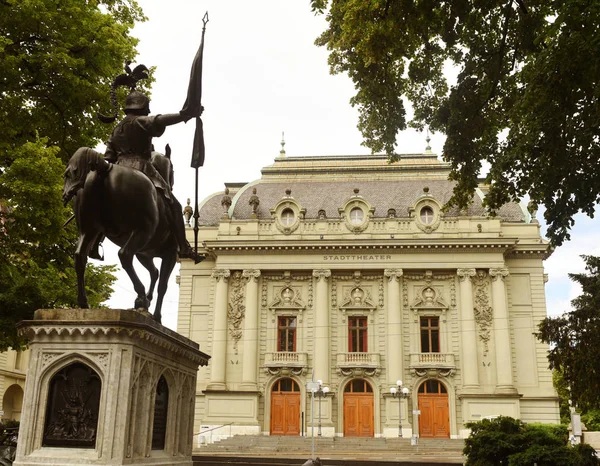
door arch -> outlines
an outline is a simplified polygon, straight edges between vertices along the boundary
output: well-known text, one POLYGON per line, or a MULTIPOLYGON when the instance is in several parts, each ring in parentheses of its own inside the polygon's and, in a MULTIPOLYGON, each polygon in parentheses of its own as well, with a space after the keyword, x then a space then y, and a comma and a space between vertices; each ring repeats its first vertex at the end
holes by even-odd
POLYGON ((420 410, 419 423, 419 436, 425 438, 450 438, 449 405, 447 387, 437 380, 431 379, 425 381, 419 386, 418 393, 418 409, 420 410))
POLYGON ((4 394, 2 405, 2 409, 4 413, 1 417, 2 419, 11 420, 15 420, 20 421, 23 399, 23 390, 21 386, 14 384, 9 387, 4 394))
POLYGON ((276 436, 291 436, 300 434, 300 387, 292 378, 283 378, 276 381, 273 386, 271 392, 271 410, 270 415, 271 419, 270 434, 276 436))
POLYGON ((344 388, 343 400, 344 408, 344 437, 374 437, 374 399, 373 388, 367 380, 363 379, 353 379, 348 382, 344 388))

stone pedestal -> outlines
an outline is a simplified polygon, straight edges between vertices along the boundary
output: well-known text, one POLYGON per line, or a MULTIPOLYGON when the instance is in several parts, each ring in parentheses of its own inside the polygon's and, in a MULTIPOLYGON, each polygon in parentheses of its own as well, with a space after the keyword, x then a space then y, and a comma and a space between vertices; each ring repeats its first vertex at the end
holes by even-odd
POLYGON ((199 351, 197 344, 155 322, 149 314, 132 310, 92 309, 36 310, 34 320, 21 322, 18 329, 30 338, 31 358, 27 375, 20 432, 15 466, 66 465, 192 465, 191 458, 197 370, 199 365, 207 365, 209 356, 199 351))

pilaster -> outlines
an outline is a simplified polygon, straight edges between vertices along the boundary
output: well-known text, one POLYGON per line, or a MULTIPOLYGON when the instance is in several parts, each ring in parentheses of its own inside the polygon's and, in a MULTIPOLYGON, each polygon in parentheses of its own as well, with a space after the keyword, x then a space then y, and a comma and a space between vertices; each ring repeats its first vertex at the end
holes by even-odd
POLYGON ((315 380, 322 380, 324 384, 328 384, 330 377, 330 361, 329 328, 330 323, 329 312, 328 287, 328 279, 331 275, 331 271, 323 269, 313 270, 313 275, 316 279, 315 302, 315 339, 313 361, 313 365, 315 376, 315 380))
POLYGON ((244 270, 242 276, 247 280, 246 285, 245 317, 244 330, 242 381, 242 388, 252 390, 256 390, 258 367, 257 363, 258 349, 258 329, 259 325, 258 300, 258 281, 261 273, 260 270, 251 269, 244 270))
POLYGON ((214 321, 213 327, 211 368, 210 382, 206 389, 213 390, 222 390, 226 388, 226 382, 225 378, 226 370, 227 323, 228 287, 228 282, 230 275, 230 271, 225 269, 215 269, 212 274, 212 278, 216 279, 215 292, 214 321))
POLYGON ((459 279, 460 299, 461 335, 462 348, 461 361, 461 369, 463 381, 463 391, 467 392, 479 389, 479 381, 477 355, 477 346, 473 298, 472 277, 476 276, 476 271, 473 267, 466 269, 457 269, 457 275, 459 279))
POLYGON ((384 276, 388 278, 387 328, 387 380, 390 386, 395 386, 397 380, 403 380, 403 347, 402 342, 403 338, 402 331, 402 322, 401 281, 403 273, 403 269, 385 269, 384 276))

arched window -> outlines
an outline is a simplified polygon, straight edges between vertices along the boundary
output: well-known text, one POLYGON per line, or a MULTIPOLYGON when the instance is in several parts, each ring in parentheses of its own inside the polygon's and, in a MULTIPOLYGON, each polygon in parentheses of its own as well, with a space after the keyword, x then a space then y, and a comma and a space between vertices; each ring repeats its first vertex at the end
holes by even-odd
POLYGON ((372 386, 366 380, 362 379, 355 379, 347 383, 344 389, 344 393, 372 393, 373 391, 372 386))
POLYGON ((294 223, 295 219, 295 215, 293 210, 289 208, 287 208, 282 211, 281 216, 281 221, 282 225, 286 226, 290 226, 294 223))
POLYGON ((447 394, 447 390, 445 386, 437 380, 430 379, 423 382, 418 389, 418 393, 429 394, 447 394))
POLYGON ((298 384, 293 380, 289 378, 283 378, 275 382, 272 389, 272 393, 283 392, 299 392, 300 390, 298 384))

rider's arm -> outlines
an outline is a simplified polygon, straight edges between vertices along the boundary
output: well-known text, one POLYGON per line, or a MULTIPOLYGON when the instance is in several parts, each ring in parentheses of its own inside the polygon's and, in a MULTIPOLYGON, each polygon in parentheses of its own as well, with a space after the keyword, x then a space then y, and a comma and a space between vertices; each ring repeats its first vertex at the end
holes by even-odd
MULTIPOLYGON (((177 114, 162 114, 156 116, 156 124, 164 126, 168 126, 182 122, 182 121, 186 122, 193 117, 187 115, 183 115, 181 112, 177 114)), ((202 114, 204 108, 200 106, 200 114, 202 114)))

